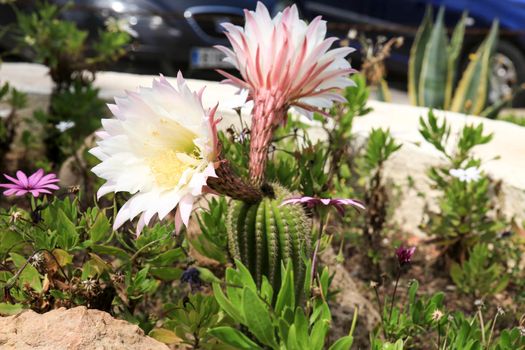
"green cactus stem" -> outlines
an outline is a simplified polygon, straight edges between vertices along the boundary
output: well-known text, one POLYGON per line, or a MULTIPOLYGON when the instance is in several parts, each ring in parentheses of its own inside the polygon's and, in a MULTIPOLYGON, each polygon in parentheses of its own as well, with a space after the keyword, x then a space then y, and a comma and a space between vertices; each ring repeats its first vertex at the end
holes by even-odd
POLYGON ((259 203, 249 203, 241 201, 234 201, 230 208, 227 219, 228 243, 230 253, 233 259, 237 259, 247 266, 259 286, 261 285, 263 276, 266 276, 276 292, 279 288, 280 280, 281 263, 292 262, 297 293, 302 289, 305 273, 305 267, 304 258, 311 256, 311 223, 302 206, 298 205, 281 205, 283 200, 293 196, 290 192, 278 184, 272 184, 273 196, 265 196, 259 203))

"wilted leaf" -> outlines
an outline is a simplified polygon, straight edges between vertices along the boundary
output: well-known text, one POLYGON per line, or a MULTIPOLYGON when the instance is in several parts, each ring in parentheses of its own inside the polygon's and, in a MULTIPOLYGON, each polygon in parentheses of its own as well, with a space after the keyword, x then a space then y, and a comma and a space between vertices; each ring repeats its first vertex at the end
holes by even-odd
POLYGON ((183 340, 177 336, 173 331, 163 328, 155 328, 149 332, 149 336, 163 343, 168 344, 180 344, 183 340))

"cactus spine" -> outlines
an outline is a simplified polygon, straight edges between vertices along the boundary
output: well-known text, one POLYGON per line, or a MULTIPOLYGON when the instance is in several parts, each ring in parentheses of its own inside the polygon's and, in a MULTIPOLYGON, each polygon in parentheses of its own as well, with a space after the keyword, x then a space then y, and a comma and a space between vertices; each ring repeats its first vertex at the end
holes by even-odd
POLYGON ((227 220, 228 244, 231 256, 246 265, 254 277, 259 287, 262 282, 262 276, 267 276, 275 291, 279 288, 280 280, 281 263, 290 260, 293 264, 295 283, 297 291, 302 290, 305 272, 304 257, 309 257, 311 253, 311 224, 301 205, 289 205, 281 206, 282 200, 291 197, 291 193, 279 185, 273 184, 274 198, 264 197, 259 203, 248 203, 241 201, 235 201, 230 207, 227 220))

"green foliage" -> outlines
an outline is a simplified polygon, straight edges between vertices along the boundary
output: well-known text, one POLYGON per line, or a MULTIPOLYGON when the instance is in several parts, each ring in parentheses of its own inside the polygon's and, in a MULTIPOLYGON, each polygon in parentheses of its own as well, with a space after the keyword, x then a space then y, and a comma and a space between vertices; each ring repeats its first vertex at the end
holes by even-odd
MULTIPOLYGON (((225 343, 239 349, 261 349, 265 348, 276 349, 321 349, 325 347, 326 338, 331 319, 330 311, 325 300, 318 298, 313 299, 310 312, 296 305, 293 269, 290 263, 281 267, 281 273, 283 284, 275 298, 274 291, 265 276, 259 290, 249 270, 241 262, 236 261, 237 270, 227 269, 225 292, 218 283, 213 285, 214 295, 222 310, 227 314, 237 323, 245 327, 245 333, 230 326, 219 327, 212 329, 210 333, 225 343), (270 306, 274 298, 276 301, 274 306, 270 306)), ((351 334, 336 341, 329 349, 335 350, 351 348, 353 340, 351 334)), ((320 278, 322 291, 327 294, 329 280, 328 271, 324 269, 320 278)), ((304 285, 309 297, 310 282, 306 281, 304 285)))
POLYGON ((504 330, 497 336, 495 332, 496 324, 503 311, 498 309, 492 320, 485 321, 480 305, 475 315, 467 316, 462 312, 448 313, 445 307, 444 293, 439 292, 427 297, 417 297, 419 285, 417 281, 413 281, 408 290, 408 299, 405 306, 400 308, 394 307, 391 318, 389 318, 389 307, 385 306, 383 313, 383 321, 380 326, 371 336, 371 349, 398 349, 391 346, 404 346, 411 349, 430 348, 443 349, 475 349, 479 350, 484 349, 498 350, 507 349, 525 349, 525 338, 520 332, 519 327, 504 330))
MULTIPOLYGON (((48 160, 58 165, 77 151, 84 141, 85 137, 100 127, 100 119, 105 113, 104 102, 98 98, 98 90, 91 87, 97 70, 110 63, 116 61, 126 53, 125 47, 131 39, 127 33, 117 30, 99 32, 97 38, 88 38, 88 32, 78 28, 74 22, 60 19, 63 9, 71 5, 60 6, 39 1, 35 10, 31 12, 17 11, 18 40, 20 48, 31 51, 35 61, 46 65, 49 69, 49 73, 54 83, 49 109, 45 112, 40 110, 35 113, 34 118, 45 127, 43 137, 46 147, 48 160), (65 132, 59 130, 64 122, 75 124, 65 132)), ((75 164, 81 173, 87 174, 84 163, 76 157, 75 164)))
POLYGON ((454 262, 450 270, 450 276, 460 291, 472 295, 477 298, 481 298, 499 293, 505 289, 509 282, 509 275, 505 273, 503 266, 497 262, 492 262, 489 249, 486 244, 478 244, 473 247, 468 260, 461 265, 454 262))
MULTIPOLYGON (((419 288, 419 284, 416 280, 412 281, 408 290, 408 302, 407 307, 399 308, 395 305, 390 313, 390 305, 386 305, 382 311, 382 315, 383 321, 381 327, 377 332, 384 331, 388 340, 393 341, 397 339, 402 341, 406 345, 415 346, 428 331, 437 328, 438 324, 445 320, 435 317, 444 310, 444 294, 440 292, 435 294, 428 298, 421 298, 416 296, 419 288)), ((371 344, 382 344, 382 341, 376 337, 371 344)), ((376 348, 382 349, 380 346, 376 348)))
POLYGON ((426 141, 433 145, 447 160, 446 165, 430 167, 429 174, 433 187, 442 193, 438 200, 440 211, 436 213, 429 211, 429 219, 424 228, 439 238, 439 243, 444 246, 450 256, 457 260, 463 260, 470 248, 480 240, 487 241, 495 237, 498 231, 503 228, 503 223, 497 218, 492 217, 488 214, 494 206, 492 197, 493 185, 487 176, 480 173, 479 178, 463 179, 451 175, 451 171, 459 169, 469 169, 477 172, 482 163, 472 155, 473 148, 488 143, 492 138, 492 134, 484 134, 483 124, 464 126, 455 145, 451 148, 450 141, 451 129, 444 119, 440 122, 434 113, 430 111, 426 120, 420 117, 420 133, 426 141))
POLYGON ((70 84, 77 80, 83 80, 83 70, 93 71, 102 64, 117 60, 125 53, 124 46, 130 42, 129 34, 119 31, 107 31, 99 33, 99 38, 90 45, 88 41, 88 32, 78 28, 74 22, 61 20, 60 16, 64 7, 44 2, 39 4, 36 10, 29 13, 18 11, 17 16, 19 35, 19 43, 21 47, 31 50, 36 61, 44 64, 50 68, 50 74, 58 89, 68 88, 70 84))
POLYGON ((468 16, 465 12, 454 29, 450 42, 447 36, 444 19, 444 7, 440 8, 434 24, 432 22, 433 14, 430 6, 418 31, 410 53, 408 85, 409 97, 412 104, 422 106, 478 115, 483 114, 487 105, 492 62, 498 35, 498 20, 494 22, 490 32, 471 59, 459 82, 456 87, 456 75, 461 56, 466 24, 468 16))
POLYGON ((217 198, 213 198, 207 202, 208 204, 208 209, 200 211, 197 217, 200 229, 200 234, 195 237, 190 238, 191 244, 199 253, 207 257, 215 260, 221 263, 227 263, 227 232, 225 219, 228 208, 228 201, 223 197, 217 198))
POLYGON ((146 300, 163 290, 169 290, 174 280, 178 280, 187 261, 185 252, 172 237, 173 226, 169 225, 146 228, 137 240, 112 230, 110 219, 112 211, 93 207, 81 210, 78 197, 66 195, 63 200, 56 197, 49 201, 45 198, 34 201, 31 211, 27 211, 13 207, 8 211, 0 210, 0 299, 8 302, 0 310, 7 315, 21 308, 31 308, 41 312, 61 306, 70 307, 81 305, 113 312, 121 317, 140 325, 147 331, 153 327, 153 321, 149 320, 148 315, 138 311, 146 300))
POLYGON ((263 282, 263 276, 267 277, 274 290, 278 291, 281 280, 280 267, 283 262, 291 261, 296 279, 296 285, 302 285, 305 271, 304 259, 311 255, 311 224, 304 211, 300 205, 282 205, 283 200, 291 198, 292 194, 280 185, 272 184, 274 196, 264 198, 260 203, 250 204, 238 201, 232 204, 229 209, 226 225, 228 236, 228 245, 231 256, 235 259, 239 260, 247 267, 260 287, 263 282))
POLYGON ((389 130, 377 129, 372 129, 369 136, 364 155, 364 164, 367 171, 380 168, 382 167, 385 161, 389 159, 391 155, 400 149, 402 145, 396 142, 390 134, 389 130))
POLYGON ((231 320, 227 315, 220 311, 219 305, 213 296, 199 294, 195 294, 182 299, 177 303, 169 303, 164 306, 168 321, 164 323, 163 327, 174 332, 179 339, 178 344, 187 344, 195 348, 210 349, 216 349, 218 346, 218 341, 214 338, 209 330, 227 326, 231 324, 231 320))

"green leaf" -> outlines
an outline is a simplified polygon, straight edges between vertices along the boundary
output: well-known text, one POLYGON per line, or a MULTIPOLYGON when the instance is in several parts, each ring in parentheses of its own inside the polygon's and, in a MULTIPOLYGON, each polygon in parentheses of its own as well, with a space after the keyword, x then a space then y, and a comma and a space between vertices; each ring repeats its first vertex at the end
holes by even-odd
POLYGON ((62 209, 58 209, 57 222, 57 232, 58 230, 57 239, 57 244, 66 251, 70 250, 75 247, 79 239, 79 235, 74 224, 64 212, 62 209))
POLYGON ((244 349, 248 350, 257 349, 263 349, 238 330, 230 327, 218 327, 212 329, 208 331, 209 334, 217 338, 225 343, 230 345, 238 349, 244 349))
POLYGON ((129 261, 130 257, 127 252, 120 248, 114 247, 115 246, 98 245, 94 245, 91 247, 94 252, 105 255, 114 256, 121 259, 125 261, 129 261))
POLYGON ((111 229, 111 225, 107 217, 104 212, 99 212, 97 216, 95 221, 89 230, 89 236, 92 242, 95 243, 101 241, 111 229))
POLYGON ((492 68, 491 63, 497 42, 499 24, 497 20, 494 21, 490 32, 485 40, 480 46, 474 55, 471 55, 472 58, 467 67, 459 83, 453 98, 451 106, 452 111, 472 114, 477 115, 481 113, 485 107, 488 95, 489 82, 492 68))
MULTIPOLYGON (((21 289, 27 283, 31 288, 37 292, 41 292, 43 288, 41 280, 40 275, 35 267, 28 263, 24 268, 24 269, 20 274, 18 279, 21 289)), ((25 264, 26 258, 18 254, 14 253, 10 253, 10 256, 15 266, 19 269, 25 264)))
POLYGON ((455 28, 451 38, 450 45, 447 50, 447 55, 448 59, 447 64, 447 78, 445 92, 445 96, 444 109, 447 110, 449 109, 452 98, 453 87, 454 87, 456 77, 456 73, 458 66, 458 61, 462 48, 465 31, 466 21, 468 12, 464 11, 462 16, 455 28))
POLYGON ((153 338, 163 343, 168 344, 180 344, 183 340, 177 336, 176 333, 170 330, 163 328, 154 328, 154 329, 150 331, 148 335, 153 338))
POLYGON ((425 53, 425 49, 431 34, 433 23, 432 24, 433 15, 432 6, 427 6, 424 18, 418 30, 413 44, 410 51, 408 82, 408 92, 411 104, 414 105, 418 105, 419 97, 419 85, 421 69, 425 53))
POLYGON ((295 307, 295 301, 294 280, 292 266, 291 262, 287 262, 286 269, 282 268, 281 278, 282 282, 281 288, 279 291, 275 305, 275 313, 279 316, 282 312, 285 306, 291 307, 291 308, 295 307))
POLYGON ((329 350, 349 350, 351 347, 353 343, 353 337, 351 336, 346 336, 337 340, 335 343, 330 346, 329 350))
POLYGON ((258 340, 264 344, 274 348, 278 348, 275 338, 274 328, 271 320, 268 306, 262 302, 262 301, 252 289, 244 288, 243 295, 243 309, 244 311, 246 324, 252 333, 256 336, 258 340))
POLYGON ((167 281, 172 281, 180 279, 181 275, 182 275, 182 271, 180 268, 168 267, 151 267, 150 272, 151 275, 162 280, 167 281))
POLYGON ((177 249, 172 249, 158 255, 154 258, 147 261, 153 265, 160 266, 168 266, 173 264, 178 261, 186 257, 185 256, 184 251, 180 248, 175 248, 177 249))
POLYGON ((56 248, 52 252, 53 255, 57 261, 60 266, 63 267, 71 263, 73 259, 73 256, 64 250, 56 248))
POLYGON ((1 303, 0 304, 0 315, 7 316, 13 315, 17 314, 24 309, 23 305, 21 304, 11 304, 3 302, 1 303))
POLYGON ((444 7, 441 7, 427 45, 425 49, 425 53, 421 69, 421 74, 419 84, 419 105, 434 108, 443 108, 445 97, 445 88, 447 73, 447 60, 443 57, 447 50, 448 42, 444 22, 444 7))
POLYGON ((222 310, 223 310, 238 323, 244 324, 244 318, 240 310, 232 303, 227 299, 218 283, 213 283, 213 294, 216 300, 220 306, 222 310))

